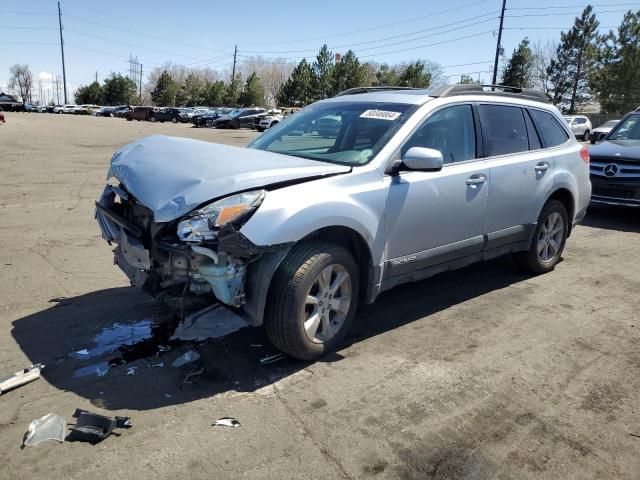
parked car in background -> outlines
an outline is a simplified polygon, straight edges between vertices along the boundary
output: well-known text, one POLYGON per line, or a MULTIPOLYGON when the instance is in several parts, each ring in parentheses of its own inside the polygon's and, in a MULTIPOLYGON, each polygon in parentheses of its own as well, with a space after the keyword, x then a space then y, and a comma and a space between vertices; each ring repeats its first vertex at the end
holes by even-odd
POLYGON ((601 141, 617 124, 621 120, 617 119, 615 120, 610 120, 606 122, 602 125, 596 128, 591 132, 590 139, 591 144, 601 141))
POLYGON ((217 108, 209 111, 205 113, 193 116, 191 120, 195 127, 206 127, 210 128, 214 126, 216 120, 222 116, 226 115, 234 110, 230 108, 217 108))
POLYGON ((591 200, 592 204, 627 206, 640 207, 640 112, 634 112, 624 116, 599 144, 588 147, 591 159, 590 171, 593 190, 591 200))
POLYGON ((254 121, 254 128, 261 132, 266 130, 276 125, 281 122, 284 118, 284 116, 280 110, 272 110, 261 116, 257 116, 254 121))
POLYGON ((181 110, 177 108, 162 108, 151 113, 149 119, 152 123, 157 121, 162 123, 166 121, 171 121, 172 123, 176 123, 181 120, 181 110))
POLYGON ((127 121, 138 120, 136 121, 149 120, 151 115, 155 113, 157 109, 155 107, 145 106, 141 106, 139 107, 134 107, 132 110, 125 113, 124 117, 127 121))
POLYGON ((91 104, 84 104, 82 105, 77 105, 68 113, 72 113, 78 115, 84 115, 93 114, 101 109, 101 107, 97 105, 91 104))
POLYGON ((133 108, 129 106, 120 106, 122 107, 117 107, 114 112, 114 116, 120 118, 124 118, 128 112, 132 112, 133 108))
POLYGON ((61 113, 67 114, 71 114, 74 113, 74 112, 77 107, 77 105, 73 104, 68 104, 70 105, 65 105, 61 113))
POLYGON ((94 114, 97 116, 113 117, 115 116, 115 112, 118 107, 112 106, 106 106, 108 107, 103 107, 94 114))
POLYGON ((197 116, 202 115, 209 113, 212 110, 208 108, 201 108, 188 107, 182 109, 181 121, 186 122, 191 122, 193 118, 197 116))
POLYGON ((55 107, 54 106, 53 113, 61 114, 65 112, 64 111, 65 108, 70 109, 76 106, 71 104, 67 104, 65 105, 59 105, 55 107))
POLYGON ((245 108, 237 109, 215 120, 215 128, 232 128, 253 127, 255 118, 263 116, 268 111, 264 108, 250 107, 252 108, 245 108))
POLYGON ((1 107, 0 109, 0 123, 6 123, 5 117, 3 111, 1 107))
MULTIPOLYGON (((227 317, 235 328, 263 325, 274 346, 294 357, 311 361, 337 348, 349 330, 359 303, 373 303, 381 291, 513 252, 519 266, 539 275, 551 271, 560 261, 568 236, 585 215, 591 193, 587 150, 577 142, 558 111, 542 92, 497 86, 485 91, 481 85, 454 85, 436 89, 411 91, 358 88, 309 106, 257 138, 247 148, 155 135, 126 146, 113 155, 107 178, 111 178, 97 202, 96 217, 106 242, 119 244, 114 250, 115 262, 135 286, 170 303, 193 306, 191 320, 227 317), (328 117, 339 127, 338 135, 293 134, 328 117), (220 304, 236 307, 235 312, 224 308, 220 304)), ((246 108, 230 118, 240 118, 246 108)))
POLYGON ((576 137, 584 141, 588 141, 590 137, 590 132, 593 126, 587 116, 566 116, 564 117, 568 124, 571 130, 576 137))

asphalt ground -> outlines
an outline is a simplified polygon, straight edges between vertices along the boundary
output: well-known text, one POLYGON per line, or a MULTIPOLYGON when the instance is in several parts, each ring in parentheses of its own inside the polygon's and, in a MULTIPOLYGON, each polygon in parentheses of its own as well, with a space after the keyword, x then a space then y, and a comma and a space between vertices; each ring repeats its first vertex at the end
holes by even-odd
POLYGON ((185 125, 127 122, 121 119, 42 114, 6 113, 7 123, 0 126, 0 377, 38 361, 46 364, 42 379, 0 396, 0 479, 185 478, 301 479, 305 478, 640 479, 640 273, 640 214, 620 209, 592 209, 568 241, 562 262, 549 274, 538 277, 519 274, 507 257, 394 289, 360 310, 345 346, 335 354, 309 364, 286 358, 266 365, 259 360, 274 353, 260 328, 197 345, 168 341, 167 311, 129 286, 124 275, 118 270, 93 218, 94 202, 102 189, 112 151, 143 135, 162 133, 243 146, 257 133, 249 131, 198 129, 185 125), (130 415, 133 427, 94 446, 79 442, 49 442, 21 449, 23 437, 31 420, 52 412, 72 423, 76 407, 107 415, 130 415), (194 347, 202 354, 199 363, 172 368, 171 361, 194 347), (234 416, 242 425, 238 428, 212 427, 216 418, 234 416), (105 376, 97 376, 100 363, 113 362, 105 376), (171 351, 158 352, 159 345, 170 345, 171 351))

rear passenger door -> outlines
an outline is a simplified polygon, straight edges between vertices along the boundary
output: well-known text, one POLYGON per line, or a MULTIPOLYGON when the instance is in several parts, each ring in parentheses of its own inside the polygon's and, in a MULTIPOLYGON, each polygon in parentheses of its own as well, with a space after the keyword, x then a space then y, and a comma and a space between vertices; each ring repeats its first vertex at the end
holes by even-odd
POLYGON ((487 237, 486 250, 529 239, 544 201, 553 187, 553 156, 544 149, 536 128, 527 109, 512 105, 500 104, 477 104, 481 124, 484 154, 490 173, 490 193, 488 201, 484 232, 487 237))

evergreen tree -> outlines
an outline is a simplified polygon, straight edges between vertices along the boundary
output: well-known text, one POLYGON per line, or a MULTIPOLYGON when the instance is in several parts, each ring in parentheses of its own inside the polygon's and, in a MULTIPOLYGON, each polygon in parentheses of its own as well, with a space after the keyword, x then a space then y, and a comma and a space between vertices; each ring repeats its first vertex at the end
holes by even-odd
POLYGON ((385 63, 380 65, 376 74, 376 85, 381 86, 395 86, 399 85, 399 77, 397 71, 394 69, 389 67, 389 65, 385 63))
POLYGON ((471 77, 471 76, 467 74, 462 74, 460 80, 458 83, 459 84, 469 84, 480 83, 476 81, 471 77))
POLYGON ((137 95, 137 85, 133 80, 120 74, 112 73, 111 76, 105 79, 102 86, 103 102, 106 105, 129 105, 133 102, 137 95))
POLYGON ((176 105, 184 105, 190 107, 203 104, 205 84, 201 77, 193 72, 190 72, 185 79, 183 85, 181 85, 176 99, 176 105))
POLYGON ((424 62, 420 61, 416 61, 405 66, 398 79, 398 85, 416 88, 426 88, 430 86, 432 78, 431 73, 425 70, 426 66, 424 62))
POLYGON ((162 106, 175 106, 176 102, 176 98, 179 89, 179 85, 174 80, 171 74, 165 70, 160 76, 153 91, 151 93, 151 98, 155 105, 162 106))
POLYGON ((353 51, 349 50, 334 67, 333 71, 332 94, 335 95, 348 89, 353 88, 360 87, 365 85, 365 76, 358 59, 353 51))
POLYGON ((334 66, 332 53, 325 44, 321 48, 311 68, 313 73, 313 95, 315 100, 319 100, 327 98, 331 95, 332 89, 332 77, 334 66))
POLYGON ((623 114, 637 107, 640 103, 640 9, 636 12, 628 11, 625 15, 616 35, 613 31, 601 38, 602 46, 598 57, 600 68, 592 74, 590 83, 604 112, 623 114))
POLYGON ((574 25, 570 31, 561 33, 561 42, 557 49, 555 57, 551 61, 547 71, 552 89, 552 100, 554 104, 564 107, 568 113, 575 113, 577 108, 589 100, 589 86, 588 82, 593 73, 597 54, 597 46, 596 46, 598 22, 591 6, 587 6, 580 17, 575 19, 574 25))
POLYGON ((520 43, 517 49, 514 50, 513 54, 504 67, 502 78, 502 84, 506 86, 529 88, 533 85, 533 55, 529 46, 529 42, 528 38, 524 38, 520 43))
POLYGON ((80 86, 76 91, 74 95, 75 102, 79 105, 84 104, 102 104, 102 88, 98 82, 95 81, 90 84, 85 86, 80 86))
POLYGON ((243 91, 240 97, 240 104, 245 107, 257 106, 261 106, 265 105, 265 92, 260 80, 256 73, 254 71, 247 80, 243 91))
POLYGON ((236 107, 240 105, 240 98, 242 91, 242 76, 238 73, 226 86, 224 98, 224 104, 228 106, 236 107))
POLYGON ((225 99, 226 87, 223 81, 214 81, 216 82, 211 82, 205 85, 203 95, 203 104, 211 106, 220 106, 225 104, 225 99))
POLYGON ((278 95, 278 104, 285 106, 303 106, 313 101, 313 73, 310 66, 304 58, 296 67, 287 81, 282 86, 278 95))

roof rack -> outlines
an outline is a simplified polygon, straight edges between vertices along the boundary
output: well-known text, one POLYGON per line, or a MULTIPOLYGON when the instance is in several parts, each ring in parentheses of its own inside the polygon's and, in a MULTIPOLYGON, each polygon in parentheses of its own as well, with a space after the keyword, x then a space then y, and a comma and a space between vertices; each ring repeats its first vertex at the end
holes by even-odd
POLYGON ((457 95, 495 95, 506 96, 537 101, 547 103, 551 102, 544 92, 537 90, 503 85, 471 84, 458 84, 454 85, 447 85, 437 88, 428 94, 433 97, 447 97, 457 95))
POLYGON ((384 91, 410 90, 420 90, 419 88, 396 86, 372 86, 370 87, 359 87, 348 89, 337 94, 336 96, 342 96, 349 95, 366 93, 384 91))

